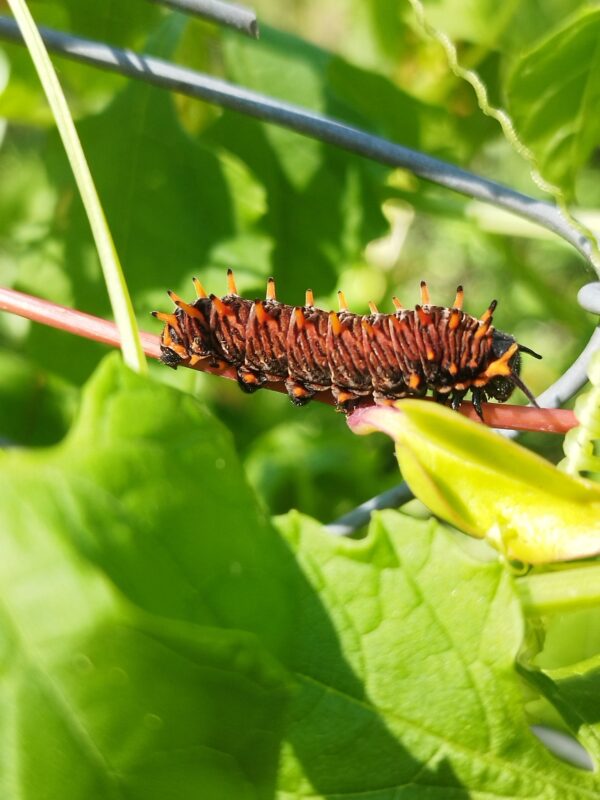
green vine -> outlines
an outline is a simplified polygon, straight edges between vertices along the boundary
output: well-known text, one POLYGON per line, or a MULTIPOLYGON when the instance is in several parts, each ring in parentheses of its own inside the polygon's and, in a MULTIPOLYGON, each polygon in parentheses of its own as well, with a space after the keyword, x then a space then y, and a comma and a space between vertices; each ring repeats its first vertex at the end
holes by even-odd
POLYGON ((515 580, 525 609, 528 614, 538 616, 554 613, 565 613, 586 608, 597 608, 600 603, 600 564, 570 565, 542 572, 533 572, 515 580))

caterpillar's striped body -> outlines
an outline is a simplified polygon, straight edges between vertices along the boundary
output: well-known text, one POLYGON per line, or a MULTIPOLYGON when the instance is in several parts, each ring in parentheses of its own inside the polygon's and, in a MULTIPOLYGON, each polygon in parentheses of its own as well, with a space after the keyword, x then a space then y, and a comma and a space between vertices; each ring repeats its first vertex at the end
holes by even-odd
POLYGON ((223 362, 236 368, 239 385, 246 391, 255 391, 267 382, 284 382, 291 400, 299 406, 307 402, 318 392, 330 389, 339 410, 350 411, 360 398, 369 397, 380 403, 409 396, 422 397, 431 389, 436 400, 458 407, 470 389, 475 407, 481 417, 481 403, 491 397, 505 402, 517 385, 534 402, 532 395, 519 378, 520 351, 540 356, 492 326, 495 300, 479 320, 462 311, 463 289, 459 286, 453 308, 430 305, 427 284, 421 283, 421 305, 405 310, 395 298, 396 314, 382 314, 370 303, 371 314, 363 316, 350 313, 340 291, 340 312, 327 312, 315 307, 311 290, 307 291, 305 306, 290 306, 276 301, 273 279, 268 280, 266 300, 248 300, 238 295, 231 269, 228 273, 229 293, 221 298, 206 293, 198 281, 194 280, 198 297, 192 305, 169 292, 177 307, 173 314, 153 313, 165 323, 161 338, 161 359, 172 368, 184 363, 192 365, 207 357, 213 365, 223 362))

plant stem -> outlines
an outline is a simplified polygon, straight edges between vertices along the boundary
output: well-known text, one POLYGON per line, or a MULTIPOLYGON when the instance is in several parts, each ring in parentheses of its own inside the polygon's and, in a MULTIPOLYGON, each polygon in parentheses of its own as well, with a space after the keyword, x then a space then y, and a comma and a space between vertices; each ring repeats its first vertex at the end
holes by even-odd
POLYGON ((567 612, 600 605, 600 562, 578 566, 573 565, 542 573, 533 573, 517 579, 517 584, 526 612, 538 615, 567 612))

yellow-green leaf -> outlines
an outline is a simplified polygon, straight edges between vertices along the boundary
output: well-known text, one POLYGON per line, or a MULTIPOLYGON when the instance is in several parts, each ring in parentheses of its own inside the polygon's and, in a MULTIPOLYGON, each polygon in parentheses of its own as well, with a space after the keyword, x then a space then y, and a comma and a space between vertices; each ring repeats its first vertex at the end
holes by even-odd
POLYGON ((349 419, 350 427, 359 434, 381 429, 396 441, 396 452, 402 473, 415 495, 437 515, 470 534, 488 540, 508 557, 533 564, 587 557, 600 553, 600 488, 593 483, 566 475, 545 460, 514 443, 438 404, 415 400, 402 400, 394 407, 370 407, 356 411, 349 419))

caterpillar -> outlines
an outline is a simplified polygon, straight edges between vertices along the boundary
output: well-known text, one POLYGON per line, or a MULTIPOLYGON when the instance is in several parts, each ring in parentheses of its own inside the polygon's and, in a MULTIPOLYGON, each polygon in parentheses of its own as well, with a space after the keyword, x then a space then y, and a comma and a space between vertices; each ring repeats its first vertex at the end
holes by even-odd
POLYGON ((426 281, 421 282, 421 303, 408 310, 394 297, 395 314, 380 313, 374 303, 369 303, 370 315, 351 314, 342 291, 338 292, 339 311, 325 311, 314 306, 313 292, 307 289, 304 306, 291 306, 277 301, 274 280, 269 277, 265 300, 242 298, 238 293, 232 269, 227 271, 228 294, 222 297, 207 293, 197 278, 193 278, 197 299, 190 304, 171 291, 167 292, 177 307, 173 313, 151 312, 165 324, 161 336, 161 361, 174 368, 181 364, 192 366, 202 359, 209 359, 210 366, 231 365, 236 369, 239 386, 252 393, 268 382, 284 382, 291 401, 300 407, 321 391, 331 390, 337 409, 349 413, 363 397, 384 404, 403 397, 424 397, 430 389, 435 400, 458 409, 469 390, 478 416, 483 419, 481 403, 491 398, 505 403, 517 386, 535 406, 535 398, 519 377, 522 352, 541 359, 540 355, 492 326, 495 299, 479 319, 463 312, 463 288, 459 285, 452 308, 432 305, 426 281))

